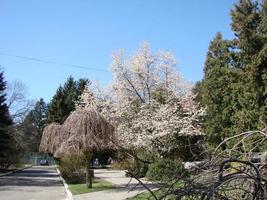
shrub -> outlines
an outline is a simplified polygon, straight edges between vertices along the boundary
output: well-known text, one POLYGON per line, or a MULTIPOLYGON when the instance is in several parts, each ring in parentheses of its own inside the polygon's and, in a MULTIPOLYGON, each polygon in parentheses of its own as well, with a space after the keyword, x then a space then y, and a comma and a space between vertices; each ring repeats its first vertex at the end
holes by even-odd
POLYGON ((183 163, 179 161, 167 159, 160 159, 160 160, 154 163, 149 165, 149 168, 146 174, 146 177, 151 180, 154 181, 166 182, 174 180, 178 177, 181 176, 187 176, 188 174, 187 170, 184 167, 183 163))
POLYGON ((20 157, 19 159, 19 154, 17 153, 18 154, 13 154, 13 152, 5 156, 1 157, 0 158, 0 170, 15 169, 13 168, 19 167, 20 164, 21 166, 20 157))
POLYGON ((80 154, 69 154, 60 159, 60 164, 59 169, 63 178, 69 183, 73 184, 78 183, 83 183, 85 180, 85 171, 86 159, 84 155, 80 154))
POLYGON ((172 157, 173 158, 180 158, 178 159, 185 161, 183 162, 190 161, 188 162, 197 160, 195 159, 202 160, 204 157, 204 153, 203 155, 204 149, 204 144, 203 146, 204 140, 204 139, 202 135, 182 136, 179 135, 175 137, 177 139, 175 140, 176 146, 175 144, 176 148, 170 153, 173 154, 169 157, 168 158, 172 157))
POLYGON ((134 160, 131 164, 129 168, 127 169, 128 171, 126 174, 126 176, 131 176, 132 173, 135 177, 140 178, 145 177, 146 174, 148 170, 148 164, 142 162, 137 160, 134 160))
POLYGON ((126 159, 125 160, 117 161, 115 161, 112 165, 112 169, 119 170, 125 170, 129 169, 131 165, 131 161, 126 159))

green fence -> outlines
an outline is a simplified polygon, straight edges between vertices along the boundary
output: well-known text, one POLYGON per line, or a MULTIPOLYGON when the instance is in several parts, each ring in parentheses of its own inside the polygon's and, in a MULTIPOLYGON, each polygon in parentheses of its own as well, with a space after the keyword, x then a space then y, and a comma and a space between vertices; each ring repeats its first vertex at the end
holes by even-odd
POLYGON ((25 154, 20 157, 20 162, 21 164, 34 165, 40 165, 40 161, 42 160, 46 160, 48 161, 48 165, 54 165, 56 164, 54 159, 50 156, 48 154, 34 153, 27 153, 29 154, 25 154))

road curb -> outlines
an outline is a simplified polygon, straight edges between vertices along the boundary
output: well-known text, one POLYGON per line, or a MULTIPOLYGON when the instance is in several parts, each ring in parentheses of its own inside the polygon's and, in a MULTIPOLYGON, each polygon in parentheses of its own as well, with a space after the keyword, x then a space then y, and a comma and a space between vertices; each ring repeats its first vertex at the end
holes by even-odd
POLYGON ((5 176, 18 172, 32 167, 33 166, 29 166, 22 168, 12 171, 6 173, 0 174, 0 177, 5 176))
POLYGON ((56 166, 56 169, 61 181, 62 181, 63 184, 68 197, 68 200, 74 200, 73 196, 71 192, 68 188, 68 185, 63 177, 62 177, 60 172, 58 168, 56 166))

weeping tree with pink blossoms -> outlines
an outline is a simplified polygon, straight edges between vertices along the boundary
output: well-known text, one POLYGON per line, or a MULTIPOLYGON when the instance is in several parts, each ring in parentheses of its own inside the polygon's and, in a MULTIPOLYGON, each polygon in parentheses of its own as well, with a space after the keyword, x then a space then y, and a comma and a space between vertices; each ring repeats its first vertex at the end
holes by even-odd
POLYGON ((114 135, 114 129, 112 125, 94 108, 94 102, 89 94, 87 88, 76 103, 76 108, 67 118, 62 125, 56 124, 50 124, 45 127, 42 138, 40 147, 40 151, 52 154, 55 158, 61 158, 66 155, 71 154, 83 154, 86 159, 86 184, 88 188, 92 188, 92 174, 90 166, 90 161, 92 157, 94 151, 98 151, 113 148, 113 146, 111 142, 115 140, 114 135))

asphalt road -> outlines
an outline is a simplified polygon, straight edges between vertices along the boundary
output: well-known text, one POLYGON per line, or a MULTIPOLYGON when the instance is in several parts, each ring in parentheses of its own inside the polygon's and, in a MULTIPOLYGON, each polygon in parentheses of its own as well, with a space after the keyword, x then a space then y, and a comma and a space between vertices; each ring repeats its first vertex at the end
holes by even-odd
POLYGON ((0 177, 0 200, 63 200, 67 199, 67 195, 66 195, 64 187, 54 167, 44 166, 46 167, 34 167, 26 169, 22 171, 5 176, 0 177))

